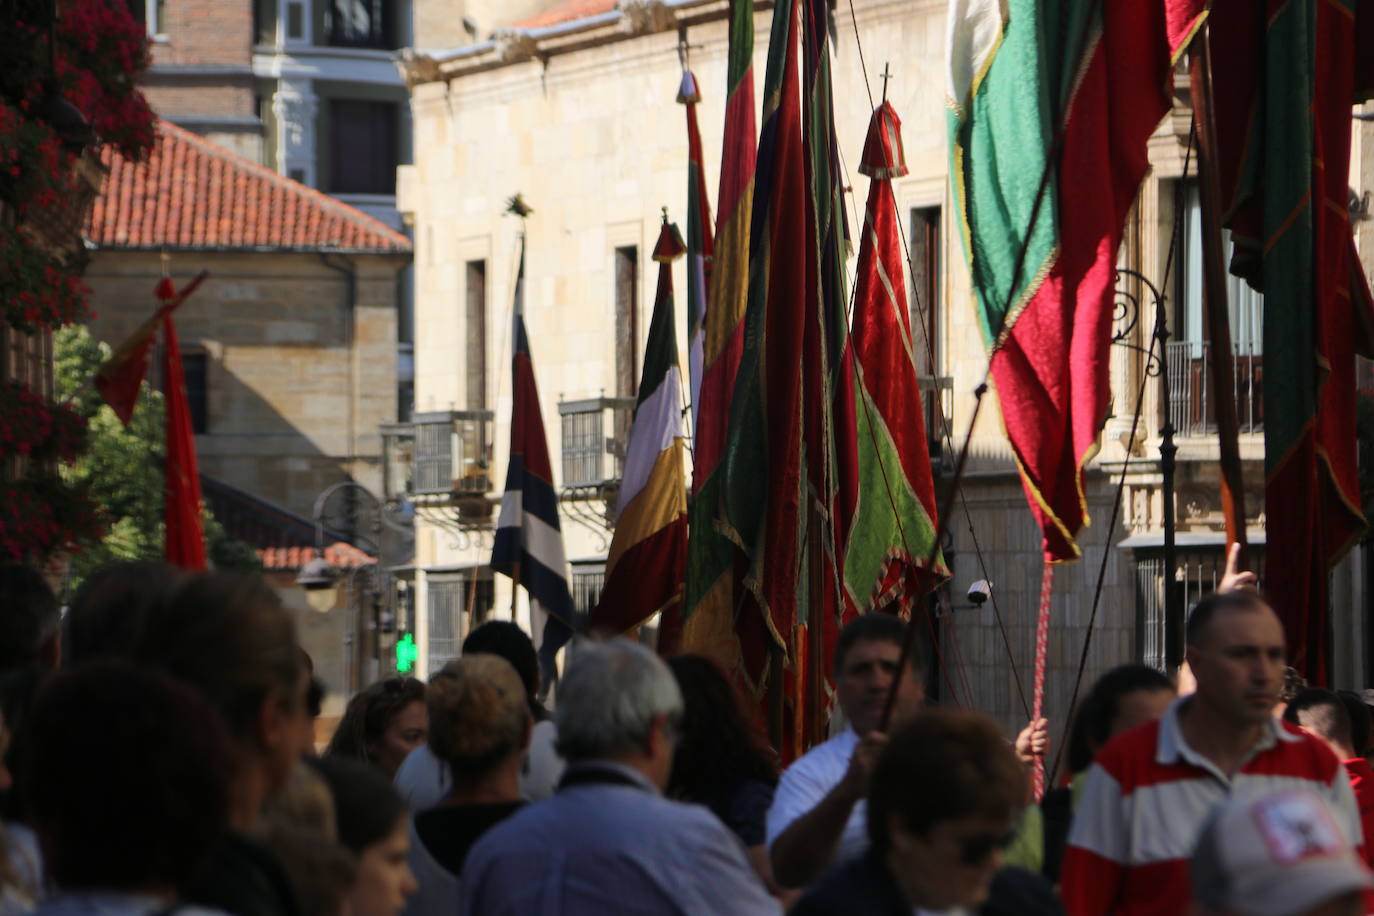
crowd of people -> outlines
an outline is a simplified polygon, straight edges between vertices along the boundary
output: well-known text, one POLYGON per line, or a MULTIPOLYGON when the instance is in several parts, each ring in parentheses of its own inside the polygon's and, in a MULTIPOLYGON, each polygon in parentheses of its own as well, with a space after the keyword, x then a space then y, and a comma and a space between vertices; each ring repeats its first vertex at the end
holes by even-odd
POLYGON ((892 614, 864 614, 840 631, 833 657, 836 711, 831 737, 783 768, 734 677, 704 656, 665 659, 627 638, 580 642, 569 654, 552 713, 540 703, 540 665, 531 639, 514 623, 490 620, 470 632, 458 656, 428 679, 386 679, 354 695, 321 754, 314 733, 325 692, 276 592, 258 578, 214 573, 195 575, 150 562, 115 565, 87 579, 64 610, 42 577, 25 566, 0 566, 0 916, 464 916, 634 914, 759 914, 919 916, 1159 914, 1163 916, 1358 916, 1374 912, 1366 835, 1374 826, 1371 715, 1362 695, 1301 684, 1287 668, 1282 626, 1249 577, 1234 574, 1189 614, 1186 673, 1178 683, 1146 665, 1124 665, 1103 675, 1084 696, 1066 732, 1067 773, 1038 801, 1031 794, 1030 768, 1047 759, 1049 723, 1036 719, 1013 737, 987 715, 926 703, 924 651, 905 652, 908 624, 892 614))

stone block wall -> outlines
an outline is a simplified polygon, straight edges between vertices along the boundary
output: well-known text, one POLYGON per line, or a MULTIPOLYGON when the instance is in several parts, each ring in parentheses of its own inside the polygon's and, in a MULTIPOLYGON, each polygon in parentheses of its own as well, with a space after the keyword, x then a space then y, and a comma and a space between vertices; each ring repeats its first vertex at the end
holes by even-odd
MULTIPOLYGON (((946 625, 941 654, 960 705, 994 714, 1011 735, 1025 725, 1032 700, 1036 627, 1042 575, 1041 535, 1028 509, 1019 479, 1009 468, 1005 474, 982 474, 966 479, 963 487, 968 509, 957 505, 951 527, 956 553, 950 590, 954 626, 946 625), (981 577, 991 579, 997 599, 973 608, 966 597, 968 586, 981 577), (981 567, 969 532, 970 523, 976 533, 985 565, 981 567), (998 611, 1006 633, 1005 641, 998 623, 998 611)), ((1108 531, 1117 480, 1099 471, 1089 470, 1087 492, 1092 523, 1079 538, 1084 557, 1074 563, 1055 566, 1044 706, 1056 748, 1061 746, 1076 675, 1088 627, 1103 550, 1124 539, 1128 533, 1118 519, 1117 529, 1108 531)), ((1131 550, 1113 550, 1108 562, 1079 698, 1102 673, 1117 665, 1136 661, 1135 598, 1131 550)), ((949 688, 941 675, 942 700, 948 700, 949 688)))
MULTIPOLYGON (((406 259, 392 256, 352 256, 357 273, 355 301, 349 304, 345 278, 308 254, 190 253, 173 256, 172 277, 182 283, 204 266, 212 276, 176 315, 183 348, 198 348, 207 355, 207 432, 196 439, 202 472, 308 517, 317 494, 330 484, 351 477, 380 493, 378 425, 396 418, 395 373, 396 272, 406 259)), ((157 253, 108 251, 96 253, 87 275, 96 314, 90 329, 97 338, 117 347, 153 309, 152 291, 161 271, 157 253)))

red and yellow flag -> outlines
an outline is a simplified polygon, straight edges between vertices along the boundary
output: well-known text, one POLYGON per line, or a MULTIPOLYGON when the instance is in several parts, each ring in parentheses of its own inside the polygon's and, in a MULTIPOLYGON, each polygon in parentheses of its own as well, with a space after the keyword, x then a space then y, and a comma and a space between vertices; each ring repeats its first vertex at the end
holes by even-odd
POLYGON ((743 561, 736 547, 714 527, 722 496, 721 458, 724 452, 732 396, 744 340, 744 318, 749 296, 750 235, 752 222, 756 160, 755 92, 752 65, 754 43, 753 0, 731 0, 726 108, 716 228, 703 330, 700 384, 693 380, 694 439, 688 561, 682 616, 682 650, 710 655, 732 673, 741 670, 741 651, 734 623, 743 561))

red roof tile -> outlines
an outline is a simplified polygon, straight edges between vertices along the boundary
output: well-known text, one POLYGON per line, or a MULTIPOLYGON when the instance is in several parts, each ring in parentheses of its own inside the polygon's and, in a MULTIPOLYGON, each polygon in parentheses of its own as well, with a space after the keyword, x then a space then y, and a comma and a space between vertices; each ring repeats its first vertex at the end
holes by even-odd
POLYGON ((158 121, 158 142, 146 161, 134 164, 107 147, 101 157, 110 172, 86 226, 87 237, 102 248, 149 248, 318 250, 322 249, 408 253, 412 246, 405 236, 363 212, 235 154, 167 121, 158 121))
POLYGON ((515 24, 514 27, 524 29, 546 27, 611 12, 616 6, 616 0, 569 0, 552 8, 515 24))
MULTIPOLYGON (((257 554, 263 565, 265 571, 294 571, 302 569, 314 556, 314 547, 300 546, 262 548, 257 550, 257 554)), ((365 552, 347 543, 337 542, 326 547, 324 553, 325 560, 335 568, 342 569, 353 568, 375 563, 376 559, 365 552)))

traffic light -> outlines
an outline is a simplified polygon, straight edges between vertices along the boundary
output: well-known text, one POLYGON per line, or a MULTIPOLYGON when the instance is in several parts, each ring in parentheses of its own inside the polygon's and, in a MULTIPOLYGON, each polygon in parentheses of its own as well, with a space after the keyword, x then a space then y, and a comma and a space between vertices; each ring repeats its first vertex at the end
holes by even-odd
POLYGON ((411 672, 418 657, 418 651, 412 634, 406 633, 395 643, 395 670, 401 674, 407 674, 411 672))

